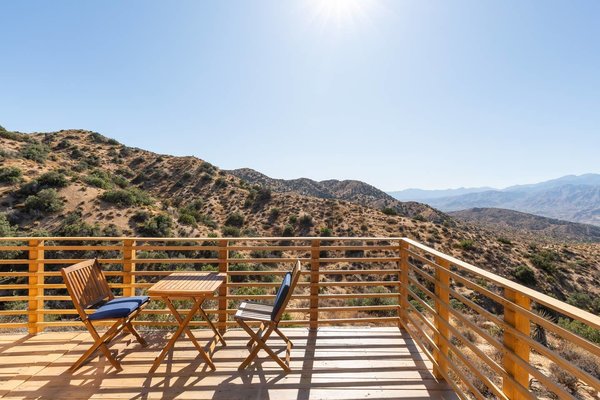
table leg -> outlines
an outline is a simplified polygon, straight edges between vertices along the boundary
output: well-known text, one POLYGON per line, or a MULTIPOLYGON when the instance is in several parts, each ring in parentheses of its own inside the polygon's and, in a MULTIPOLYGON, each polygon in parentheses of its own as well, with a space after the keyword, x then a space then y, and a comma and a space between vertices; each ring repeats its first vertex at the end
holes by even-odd
POLYGON ((183 320, 168 297, 163 299, 173 313, 179 324, 178 328, 154 362, 149 372, 154 372, 164 359, 168 351, 172 349, 175 343, 180 336, 185 331, 195 345, 198 350, 212 370, 216 369, 210 358, 198 343, 187 326, 200 307, 201 302, 194 299, 194 303, 188 315, 183 320))
POLYGON ((226 342, 221 334, 215 326, 201 306, 200 305, 199 311, 203 318, 206 320, 220 342, 221 342, 223 346, 226 346, 226 342))

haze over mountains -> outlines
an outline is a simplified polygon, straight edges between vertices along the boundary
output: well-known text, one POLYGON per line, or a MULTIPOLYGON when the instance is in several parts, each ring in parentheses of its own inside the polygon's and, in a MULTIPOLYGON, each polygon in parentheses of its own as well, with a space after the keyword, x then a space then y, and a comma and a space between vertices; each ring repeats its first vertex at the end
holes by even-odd
MULTIPOLYGON (((465 189, 458 189, 459 192, 440 197, 440 192, 453 193, 452 191, 429 191, 411 192, 421 196, 411 200, 421 202, 446 212, 464 210, 475 208, 499 208, 513 210, 563 220, 587 224, 600 225, 600 174, 591 173, 577 176, 571 175, 535 184, 517 185, 502 189, 482 190, 474 189, 469 193, 464 193, 465 189)), ((411 190, 391 193, 394 197, 406 200, 411 190)))

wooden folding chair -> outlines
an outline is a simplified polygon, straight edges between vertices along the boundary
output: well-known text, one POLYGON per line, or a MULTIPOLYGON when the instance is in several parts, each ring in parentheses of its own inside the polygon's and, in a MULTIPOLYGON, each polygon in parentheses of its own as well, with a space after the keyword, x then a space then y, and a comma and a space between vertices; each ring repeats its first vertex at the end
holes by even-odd
POLYGON ((250 349, 250 354, 239 367, 240 370, 246 368, 256 357, 261 349, 265 351, 274 360, 287 372, 292 371, 289 367, 290 359, 290 353, 293 343, 279 330, 278 325, 299 279, 301 268, 300 261, 297 261, 292 271, 286 274, 278 291, 273 305, 264 304, 252 302, 242 302, 239 307, 234 317, 237 323, 250 335, 251 339, 247 344, 250 349), (286 343, 286 360, 285 362, 265 343, 273 332, 277 333, 286 343), (260 322, 260 327, 255 333, 247 323, 247 321, 255 321, 260 322))
POLYGON ((97 259, 90 259, 62 269, 61 272, 68 291, 76 309, 82 321, 94 340, 94 344, 70 367, 71 371, 78 369, 98 348, 117 370, 122 370, 120 363, 109 351, 107 345, 111 340, 124 330, 132 334, 143 347, 147 345, 145 341, 134 328, 131 321, 138 315, 149 300, 149 296, 140 296, 115 298, 110 289, 103 273, 99 266, 97 259), (101 337, 93 325, 92 321, 103 321, 106 320, 117 320, 101 337), (87 313, 92 307, 97 307, 92 315, 87 313))

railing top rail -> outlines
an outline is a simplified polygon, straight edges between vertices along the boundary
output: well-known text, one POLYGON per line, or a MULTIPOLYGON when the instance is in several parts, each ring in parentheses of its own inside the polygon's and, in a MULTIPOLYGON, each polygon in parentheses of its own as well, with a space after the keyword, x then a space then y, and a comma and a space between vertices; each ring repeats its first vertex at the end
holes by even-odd
POLYGON ((403 238, 402 240, 413 246, 445 260, 451 264, 462 269, 483 277, 492 282, 520 293, 539 303, 549 307, 578 320, 585 321, 585 323, 597 329, 600 329, 600 317, 591 313, 554 298, 485 270, 436 250, 411 239, 403 238))
POLYGON ((0 241, 22 241, 33 240, 56 241, 121 241, 125 240, 146 241, 210 241, 225 240, 234 242, 239 241, 269 241, 284 240, 293 241, 320 240, 324 241, 347 240, 368 240, 391 241, 398 241, 404 239, 401 237, 324 237, 320 236, 310 237, 164 237, 160 238, 154 237, 128 237, 123 237, 0 237, 0 241))

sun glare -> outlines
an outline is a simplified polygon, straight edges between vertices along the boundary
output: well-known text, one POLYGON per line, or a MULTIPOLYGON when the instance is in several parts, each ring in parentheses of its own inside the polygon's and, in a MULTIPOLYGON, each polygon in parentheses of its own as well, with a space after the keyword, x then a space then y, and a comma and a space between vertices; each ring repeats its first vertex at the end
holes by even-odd
POLYGON ((375 0, 306 0, 308 10, 311 15, 311 23, 318 25, 324 29, 335 27, 338 31, 355 28, 358 24, 366 22, 369 18, 369 12, 372 8, 375 0))

